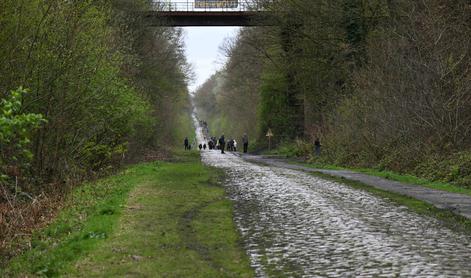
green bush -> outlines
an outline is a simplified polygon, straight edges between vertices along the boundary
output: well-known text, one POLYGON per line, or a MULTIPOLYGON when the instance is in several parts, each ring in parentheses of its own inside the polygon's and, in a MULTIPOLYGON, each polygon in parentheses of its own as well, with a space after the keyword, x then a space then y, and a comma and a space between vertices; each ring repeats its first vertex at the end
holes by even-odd
MULTIPOLYGON (((32 134, 40 125, 46 121, 41 114, 29 113, 22 112, 23 97, 28 91, 20 87, 19 89, 11 91, 5 98, 0 101, 0 166, 2 171, 3 166, 16 167, 22 168, 29 164, 33 156, 29 148, 32 134)), ((7 180, 8 175, 0 173, 0 182, 7 180)))
POLYGON ((467 151, 459 152, 445 157, 439 154, 434 154, 429 156, 415 168, 415 174, 428 179, 433 180, 452 183, 466 187, 471 187, 471 152, 467 151))

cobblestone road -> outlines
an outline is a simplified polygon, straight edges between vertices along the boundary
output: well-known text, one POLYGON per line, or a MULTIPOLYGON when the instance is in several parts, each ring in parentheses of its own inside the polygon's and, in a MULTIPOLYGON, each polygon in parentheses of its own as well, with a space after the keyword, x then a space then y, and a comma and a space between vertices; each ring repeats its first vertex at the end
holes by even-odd
POLYGON ((471 277, 471 265, 469 261, 471 253, 471 238, 448 229, 432 218, 424 217, 371 194, 339 183, 324 180, 299 171, 270 166, 264 166, 245 161, 237 155, 229 154, 223 155, 216 151, 207 151, 202 153, 202 159, 207 164, 224 169, 227 174, 225 185, 230 198, 234 201, 235 209, 234 219, 241 233, 243 242, 258 277, 471 277))

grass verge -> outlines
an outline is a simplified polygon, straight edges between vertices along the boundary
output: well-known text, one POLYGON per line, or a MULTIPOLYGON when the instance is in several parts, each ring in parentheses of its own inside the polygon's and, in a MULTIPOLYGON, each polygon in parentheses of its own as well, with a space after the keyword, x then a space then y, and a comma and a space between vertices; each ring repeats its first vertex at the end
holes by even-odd
POLYGON ((229 200, 224 198, 224 191, 217 181, 221 174, 218 170, 205 167, 201 164, 197 153, 182 155, 175 163, 158 163, 152 179, 136 187, 131 195, 117 231, 106 243, 90 255, 76 263, 71 276, 103 277, 107 276, 176 277, 253 277, 248 259, 239 244, 239 238, 232 220, 232 206, 229 200))
POLYGON ((435 218, 441 222, 445 226, 455 231, 463 232, 471 235, 471 220, 456 214, 449 210, 443 209, 439 209, 423 201, 414 198, 391 192, 383 190, 358 182, 317 172, 311 174, 322 178, 328 180, 348 185, 354 188, 368 192, 391 201, 399 205, 402 205, 407 207, 418 214, 435 218))
POLYGON ((229 200, 224 198, 224 189, 217 184, 222 173, 202 165, 196 152, 177 155, 173 162, 158 162, 143 164, 132 167, 121 174, 95 183, 82 186, 73 193, 69 207, 62 212, 54 224, 37 234, 31 250, 10 262, 4 270, 0 270, 0 276, 57 276, 80 277, 124 276, 163 277, 254 277, 248 258, 240 247, 238 234, 232 220, 232 206, 229 200))
POLYGON ((34 233, 31 242, 31 248, 22 255, 11 260, 5 268, 0 269, 0 276, 14 277, 35 275, 40 276, 55 276, 62 272, 64 268, 78 257, 91 250, 98 244, 109 236, 122 212, 122 206, 127 198, 129 191, 138 184, 149 170, 147 167, 132 167, 118 175, 91 183, 87 183, 75 189, 68 198, 64 209, 53 223, 46 228, 34 233))

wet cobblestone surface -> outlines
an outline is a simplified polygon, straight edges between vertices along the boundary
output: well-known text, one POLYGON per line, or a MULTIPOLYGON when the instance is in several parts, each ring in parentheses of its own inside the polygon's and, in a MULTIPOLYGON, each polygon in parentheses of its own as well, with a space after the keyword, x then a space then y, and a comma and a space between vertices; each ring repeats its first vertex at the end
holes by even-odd
POLYGON ((234 202, 235 213, 234 218, 242 237, 243 243, 258 277, 471 277, 471 265, 469 261, 471 253, 471 237, 457 233, 446 228, 433 218, 424 217, 364 191, 356 190, 342 184, 321 179, 299 171, 250 163, 233 154, 223 155, 215 151, 202 152, 202 159, 207 164, 224 169, 227 174, 226 188, 230 197, 234 202))
POLYGON ((205 152, 202 158, 207 164, 223 168, 228 176, 227 189, 231 198, 235 203, 235 220, 240 230, 248 253, 259 277, 312 277, 316 276, 329 277, 394 277, 398 276, 421 277, 471 277, 471 266, 469 262, 471 243, 470 238, 456 233, 442 226, 435 219, 425 218, 365 192, 352 189, 344 185, 320 179, 304 173, 286 169, 267 167, 249 163, 234 155, 222 155, 217 152, 205 152))
POLYGON ((466 218, 471 219, 471 196, 463 194, 455 193, 409 184, 399 182, 379 177, 372 176, 347 170, 329 170, 312 168, 301 165, 289 163, 285 160, 260 156, 248 155, 244 155, 244 159, 251 162, 289 169, 298 170, 306 172, 316 172, 360 182, 367 185, 380 189, 421 200, 441 209, 446 209, 451 211, 466 218))

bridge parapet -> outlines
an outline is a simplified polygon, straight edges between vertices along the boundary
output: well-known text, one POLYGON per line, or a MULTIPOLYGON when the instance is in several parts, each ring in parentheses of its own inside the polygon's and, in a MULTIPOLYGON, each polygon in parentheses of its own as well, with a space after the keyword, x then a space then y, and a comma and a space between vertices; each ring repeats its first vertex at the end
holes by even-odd
POLYGON ((161 1, 153 1, 153 10, 163 12, 232 12, 247 12, 264 11, 266 6, 269 1, 245 0, 197 0, 165 1, 159 0, 161 1))

